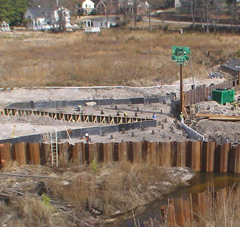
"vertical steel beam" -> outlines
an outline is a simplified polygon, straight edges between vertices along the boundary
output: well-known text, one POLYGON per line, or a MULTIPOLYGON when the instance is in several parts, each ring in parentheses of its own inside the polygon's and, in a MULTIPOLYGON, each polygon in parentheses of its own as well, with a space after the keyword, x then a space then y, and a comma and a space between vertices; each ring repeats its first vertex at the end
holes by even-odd
POLYGON ((186 166, 185 159, 185 142, 177 142, 177 159, 176 166, 179 167, 184 167, 186 166))
MULTIPOLYGON (((20 165, 26 165, 27 163, 27 156, 26 147, 26 143, 18 143, 14 145, 13 144, 13 149, 15 158, 16 160, 19 164, 20 165)), ((29 163, 33 164, 34 163, 30 161, 29 163)))
POLYGON ((125 142, 121 142, 119 145, 119 157, 120 161, 127 161, 127 143, 125 142))
POLYGON ((228 153, 230 149, 230 143, 225 143, 227 144, 223 144, 221 147, 220 165, 220 172, 227 172, 228 157, 228 153))
POLYGON ((142 147, 141 142, 133 142, 133 162, 135 163, 139 163, 137 164, 141 163, 142 151, 142 147))
MULTIPOLYGON (((35 165, 39 165, 41 164, 40 159, 40 144, 38 143, 30 143, 28 147, 29 147, 30 163, 35 165)), ((23 148, 21 149, 24 149, 24 144, 22 146, 23 148)))
POLYGON ((184 65, 180 64, 180 112, 183 112, 184 110, 184 100, 183 85, 183 66, 184 65))
POLYGON ((235 158, 234 169, 234 173, 240 173, 240 145, 238 144, 237 148, 236 146, 235 154, 235 158))

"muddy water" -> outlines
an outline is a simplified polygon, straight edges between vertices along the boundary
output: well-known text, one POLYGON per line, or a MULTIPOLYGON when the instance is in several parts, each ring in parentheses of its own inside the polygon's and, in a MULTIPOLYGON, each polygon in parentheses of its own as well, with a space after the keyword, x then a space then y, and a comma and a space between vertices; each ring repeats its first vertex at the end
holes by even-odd
MULTIPOLYGON (((136 219, 138 219, 141 225, 142 226, 143 226, 143 222, 149 220, 149 218, 156 218, 158 221, 160 217, 160 207, 167 204, 168 199, 175 198, 181 198, 179 197, 187 198, 188 194, 191 193, 200 193, 206 190, 212 186, 213 184, 216 191, 218 190, 226 187, 239 186, 240 180, 240 174, 228 173, 223 173, 215 172, 209 173, 201 172, 197 172, 195 176, 192 179, 188 181, 190 184, 189 186, 180 188, 177 189, 170 194, 166 196, 162 199, 155 202, 151 204, 147 207, 146 208, 145 212, 141 214, 136 216, 136 219)), ((129 219, 122 222, 118 227, 134 227, 134 224, 133 219, 129 219)))

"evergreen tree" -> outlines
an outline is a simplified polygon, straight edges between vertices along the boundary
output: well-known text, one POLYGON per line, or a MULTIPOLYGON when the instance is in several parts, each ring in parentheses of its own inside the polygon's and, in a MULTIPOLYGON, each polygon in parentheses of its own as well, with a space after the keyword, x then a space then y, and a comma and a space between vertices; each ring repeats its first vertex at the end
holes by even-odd
POLYGON ((23 18, 23 16, 27 9, 27 0, 1 0, 0 3, 0 21, 4 21, 3 20, 12 25, 17 25, 21 23, 23 18))
POLYGON ((13 17, 14 13, 14 11, 12 5, 12 0, 1 0, 0 3, 0 21, 7 21, 5 22, 10 23, 13 17))

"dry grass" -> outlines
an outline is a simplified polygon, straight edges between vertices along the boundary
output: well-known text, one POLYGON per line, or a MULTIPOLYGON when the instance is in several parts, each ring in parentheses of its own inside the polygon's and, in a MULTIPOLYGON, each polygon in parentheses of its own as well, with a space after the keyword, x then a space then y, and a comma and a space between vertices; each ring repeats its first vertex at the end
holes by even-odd
POLYGON ((3 226, 9 226, 28 227, 37 226, 35 227, 50 226, 66 226, 66 222, 65 217, 60 216, 56 211, 54 207, 47 203, 42 200, 42 198, 25 195, 27 196, 11 198, 11 205, 7 206, 0 202, 0 224, 3 226))
POLYGON ((143 211, 143 206, 153 201, 157 198, 161 198, 163 194, 167 193, 180 184, 173 177, 171 178, 165 168, 160 168, 156 165, 142 164, 133 164, 126 162, 122 162, 120 163, 112 163, 105 166, 98 166, 97 170, 90 166, 88 170, 79 174, 77 178, 68 186, 64 187, 58 184, 54 181, 51 182, 50 187, 51 195, 53 198, 75 203, 77 203, 78 210, 81 211, 82 218, 88 215, 88 211, 94 216, 94 209, 97 209, 103 212, 104 219, 116 216, 120 214, 124 214, 128 216, 132 215, 131 211, 134 209, 137 213, 143 211), (171 182, 167 188, 163 186, 163 182, 167 182, 165 181, 171 182))
POLYGON ((197 221, 200 226, 207 227, 217 226, 220 227, 227 227, 240 226, 240 215, 239 217, 240 209, 240 204, 239 187, 238 190, 237 190, 233 188, 226 194, 223 192, 217 196, 215 195, 213 190, 209 190, 205 197, 203 201, 204 206, 205 204, 204 209, 199 209, 197 216, 198 221, 197 221))
MULTIPOLYGON (((170 83, 176 80, 179 69, 175 63, 171 61, 171 45, 178 45, 190 46, 193 54, 193 66, 195 76, 205 76, 208 68, 220 62, 232 57, 236 57, 239 50, 239 46, 240 36, 226 35, 186 34, 182 36, 178 34, 166 34, 161 31, 150 33, 144 31, 112 30, 105 30, 99 34, 85 34, 78 32, 67 34, 19 33, 14 33, 10 36, 2 35, 0 37, 1 46, 0 71, 0 78, 1 86, 5 87, 22 86, 40 86, 44 85, 55 86, 65 85, 70 86, 97 85, 122 85, 145 86, 164 83, 170 83), (207 55, 209 49, 211 54, 209 58, 207 55)), ((184 74, 186 77, 190 76, 190 63, 184 69, 184 74)))

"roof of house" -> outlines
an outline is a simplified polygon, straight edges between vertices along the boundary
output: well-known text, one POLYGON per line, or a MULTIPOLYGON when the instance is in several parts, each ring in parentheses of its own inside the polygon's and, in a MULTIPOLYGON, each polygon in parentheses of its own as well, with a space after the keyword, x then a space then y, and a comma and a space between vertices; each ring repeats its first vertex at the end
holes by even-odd
POLYGON ((97 18, 93 18, 92 21, 100 22, 104 22, 108 21, 114 23, 118 22, 117 21, 117 19, 113 17, 108 18, 108 19, 105 17, 99 17, 97 18))
MULTIPOLYGON (((46 14, 50 12, 52 12, 58 9, 58 8, 62 8, 60 7, 49 7, 45 8, 43 7, 39 7, 37 8, 30 8, 28 9, 35 18, 38 18, 45 17, 45 13, 46 14)), ((69 11, 69 10, 65 8, 65 9, 69 11)))

